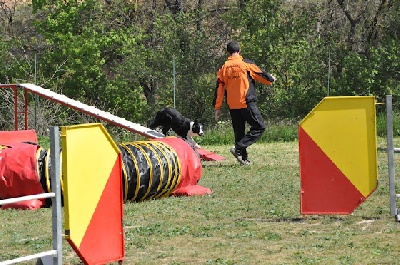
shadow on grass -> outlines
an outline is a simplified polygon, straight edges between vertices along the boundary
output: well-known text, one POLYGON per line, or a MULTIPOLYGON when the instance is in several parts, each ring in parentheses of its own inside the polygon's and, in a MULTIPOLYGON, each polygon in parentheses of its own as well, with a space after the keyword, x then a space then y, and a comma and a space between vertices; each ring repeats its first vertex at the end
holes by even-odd
MULTIPOLYGON (((209 167, 210 168, 220 167, 223 168, 227 167, 232 168, 230 167, 235 166, 239 167, 241 166, 238 162, 226 163, 223 164, 214 162, 215 163, 202 163, 202 167, 205 168, 209 167)), ((248 165, 247 167, 249 167, 248 165)))
MULTIPOLYGON (((318 215, 314 215, 312 216, 290 217, 282 217, 260 218, 237 218, 236 221, 251 221, 265 223, 263 222, 280 223, 302 223, 308 221, 314 221, 324 219, 328 219, 331 221, 344 221, 346 220, 346 216, 336 216, 318 215)), ((361 216, 360 218, 363 220, 378 220, 382 219, 381 217, 371 216, 361 216)))
POLYGON ((235 220, 238 221, 245 221, 264 222, 284 222, 299 223, 304 222, 308 219, 307 218, 295 217, 275 217, 277 218, 271 217, 273 218, 239 218, 235 220))

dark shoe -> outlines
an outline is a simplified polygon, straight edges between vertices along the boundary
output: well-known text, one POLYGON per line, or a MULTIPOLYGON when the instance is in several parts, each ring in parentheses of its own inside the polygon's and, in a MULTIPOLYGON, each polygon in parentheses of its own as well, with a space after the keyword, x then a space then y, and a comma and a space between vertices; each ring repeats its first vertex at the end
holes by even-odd
POLYGON ((242 165, 250 165, 249 161, 243 159, 241 155, 239 150, 238 150, 234 147, 233 146, 230 150, 230 153, 231 151, 232 155, 234 155, 238 162, 242 165))
POLYGON ((251 165, 251 162, 250 161, 246 159, 247 160, 243 160, 243 165, 242 163, 243 166, 247 165, 251 165))

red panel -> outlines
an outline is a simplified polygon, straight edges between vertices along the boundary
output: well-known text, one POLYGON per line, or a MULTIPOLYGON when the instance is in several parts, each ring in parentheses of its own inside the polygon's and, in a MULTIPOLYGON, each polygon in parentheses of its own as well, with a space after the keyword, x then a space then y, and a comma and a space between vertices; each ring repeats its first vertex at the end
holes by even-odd
POLYGON ((0 144, 5 145, 9 145, 13 143, 26 142, 38 143, 37 138, 37 136, 35 130, 20 130, 18 131, 0 131, 0 144))
POLYGON ((164 137, 166 138, 153 139, 153 141, 158 141, 163 142, 167 144, 172 147, 177 154, 179 158, 181 165, 181 178, 179 183, 177 187, 172 194, 177 196, 188 195, 188 196, 195 195, 201 195, 210 194, 213 192, 209 189, 198 185, 200 179, 202 174, 202 167, 201 162, 199 158, 194 151, 190 145, 179 137, 164 137))
MULTIPOLYGON (((78 254, 85 263, 86 264, 103 264, 116 261, 123 260, 124 256, 124 234, 122 226, 123 218, 122 192, 121 173, 121 155, 118 155, 117 159, 111 173, 101 197, 80 245, 79 248, 74 248, 79 252, 78 254)), ((89 188, 87 192, 91 192, 89 188)))
POLYGON ((349 214, 363 202, 365 198, 327 156, 306 132, 299 126, 299 139, 300 161, 301 193, 301 214, 349 214))
POLYGON ((205 150, 201 148, 197 148, 197 152, 198 152, 201 158, 207 161, 216 161, 225 160, 225 158, 219 155, 207 150, 205 150))

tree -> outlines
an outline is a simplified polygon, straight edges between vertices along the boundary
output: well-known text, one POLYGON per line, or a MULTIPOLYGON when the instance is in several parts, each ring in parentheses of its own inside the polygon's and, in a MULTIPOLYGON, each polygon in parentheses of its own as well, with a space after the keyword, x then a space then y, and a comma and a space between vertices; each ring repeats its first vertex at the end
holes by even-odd
POLYGON ((389 88, 393 85, 393 70, 386 71, 384 65, 393 62, 393 56, 387 56, 387 52, 390 50, 388 43, 393 43, 393 36, 388 37, 386 29, 391 18, 396 20, 396 15, 395 6, 392 1, 380 0, 366 2, 337 0, 336 3, 333 1, 329 1, 328 8, 332 14, 323 26, 323 32, 336 32, 328 36, 324 36, 332 47, 333 54, 332 67, 333 67, 332 78, 333 95, 375 95, 378 101, 382 101, 389 88))
POLYGON ((319 7, 315 4, 287 3, 283 1, 265 0, 261 1, 254 1, 250 4, 246 4, 234 12, 230 21, 237 33, 237 38, 241 41, 243 55, 254 60, 259 66, 277 76, 278 80, 271 87, 259 86, 259 101, 260 107, 265 116, 272 118, 284 117, 297 119, 307 114, 316 103, 326 95, 326 77, 320 74, 325 73, 326 61, 322 52, 326 51, 317 36, 317 17, 315 12, 319 7))
MULTIPOLYGON (((96 1, 34 0, 31 5, 0 6, 0 51, 3 63, 0 67, 0 82, 36 82, 40 85, 136 122, 143 123, 161 107, 174 104, 185 116, 202 118, 209 123, 213 122, 212 100, 216 81, 215 73, 226 58, 225 44, 234 38, 242 44, 243 55, 278 77, 278 81, 271 87, 258 86, 260 108, 267 118, 281 120, 285 118, 297 120, 306 115, 327 93, 328 81, 331 95, 375 95, 381 102, 386 93, 399 93, 399 25, 399 0, 348 1, 344 0, 309 1, 259 0, 198 0, 194 1, 168 0, 137 1, 115 0, 96 1), (35 60, 39 71, 35 72, 35 60), (175 61, 175 77, 172 72, 175 61)), ((66 122, 70 112, 65 111, 58 117, 61 122, 66 122)), ((21 3, 15 0, 10 3, 21 3)))

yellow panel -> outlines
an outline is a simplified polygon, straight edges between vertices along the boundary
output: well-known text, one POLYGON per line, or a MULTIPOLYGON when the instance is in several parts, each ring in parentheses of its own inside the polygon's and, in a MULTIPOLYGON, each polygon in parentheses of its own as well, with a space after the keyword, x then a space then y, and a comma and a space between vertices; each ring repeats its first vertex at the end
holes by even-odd
POLYGON ((105 129, 101 124, 85 124, 73 126, 62 127, 63 171, 66 191, 64 199, 65 209, 65 228, 70 233, 69 238, 79 247, 105 186, 115 162, 116 156, 119 152, 118 148, 112 140, 105 129))
POLYGON ((326 97, 320 102, 300 124, 321 149, 366 198, 376 187, 377 181, 377 165, 375 105, 375 98, 372 96, 356 96, 354 97, 326 97))

